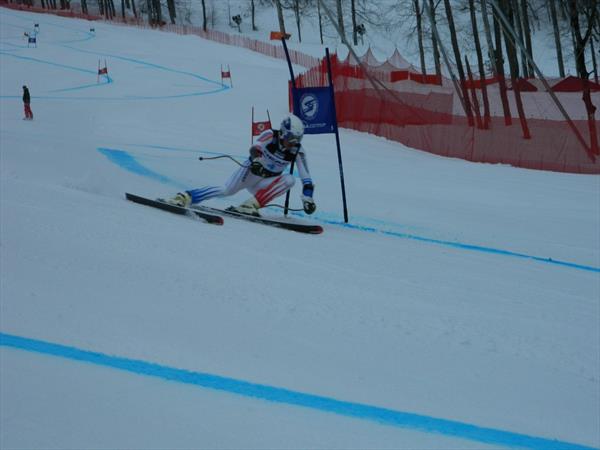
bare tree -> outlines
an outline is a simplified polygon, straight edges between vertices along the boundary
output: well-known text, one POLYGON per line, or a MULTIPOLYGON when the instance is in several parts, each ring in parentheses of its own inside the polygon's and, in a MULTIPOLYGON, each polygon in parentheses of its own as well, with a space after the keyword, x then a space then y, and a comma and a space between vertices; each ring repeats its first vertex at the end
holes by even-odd
POLYGON ((488 57, 492 68, 492 72, 496 75, 495 54, 494 45, 492 39, 491 30, 487 9, 487 0, 480 0, 481 4, 481 13, 483 21, 483 25, 486 39, 488 47, 488 57))
POLYGON ((358 44, 358 38, 356 16, 356 9, 355 0, 351 0, 351 9, 352 29, 353 43, 356 47, 358 44))
POLYGON ((449 28, 451 41, 454 54, 456 67, 459 74, 460 86, 464 102, 465 112, 470 126, 474 126, 471 104, 466 87, 466 81, 465 74, 462 62, 460 50, 458 45, 458 41, 453 17, 452 8, 449 0, 444 0, 444 4, 449 28))
POLYGON ((556 0, 548 0, 548 4, 553 26, 553 31, 555 43, 559 73, 560 77, 565 77, 565 73, 563 57, 559 26, 558 25, 558 18, 556 6, 556 0))
POLYGON ((493 16, 493 22, 495 45, 495 58, 494 58, 496 70, 496 74, 499 84, 499 88, 504 117, 505 119, 505 125, 508 126, 512 124, 512 117, 508 100, 506 82, 504 74, 504 61, 502 47, 502 33, 499 21, 495 13, 493 16))
POLYGON ((108 7, 110 11, 110 19, 114 18, 114 17, 116 14, 116 9, 113 0, 106 0, 107 2, 108 7))
MULTIPOLYGON (((523 76, 526 77, 528 76, 526 63, 527 59, 524 49, 525 47, 524 42, 524 38, 523 29, 519 5, 519 0, 507 0, 506 7, 506 13, 510 12, 512 17, 511 22, 511 26, 516 30, 521 50, 520 54, 523 76)), ((518 77, 520 73, 519 66, 519 62, 518 57, 516 61, 517 77, 518 77)), ((507 57, 508 55, 508 48, 507 50, 507 57)))
POLYGON ((434 34, 433 29, 436 25, 436 10, 437 6, 433 0, 429 0, 429 9, 431 14, 430 17, 432 31, 431 36, 433 51, 434 62, 436 74, 437 76, 441 76, 441 68, 440 53, 438 44, 435 33, 434 34))
POLYGON ((419 3, 419 0, 414 0, 414 8, 416 16, 417 37, 420 59, 421 71, 423 75, 426 75, 427 73, 425 61, 425 57, 423 40, 422 19, 422 10, 419 3))
POLYGON ((342 0, 336 0, 337 14, 337 18, 339 30, 342 36, 345 36, 345 32, 343 16, 342 4, 342 0))
POLYGON ((319 28, 320 40, 322 46, 324 42, 323 37, 323 33, 322 18, 320 4, 320 0, 317 0, 317 6, 318 18, 319 28))
POLYGON ((594 41, 595 38, 593 36, 590 40, 590 49, 593 68, 594 78, 595 83, 599 83, 598 66, 594 41))
POLYGON ((570 20, 571 28, 574 38, 574 51, 577 73, 583 84, 583 93, 582 97, 585 105, 588 117, 588 125, 590 136, 590 144, 591 152, 596 155, 600 154, 600 150, 598 146, 598 140, 595 117, 596 108, 592 102, 590 91, 589 77, 590 73, 587 71, 585 53, 585 48, 591 37, 593 32, 598 13, 598 9, 597 0, 590 0, 582 1, 579 8, 577 0, 567 0, 570 14, 570 20), (580 13, 587 19, 587 26, 583 33, 581 28, 580 13))
MULTIPOLYGON (((509 33, 504 33, 506 51, 510 69, 511 79, 511 83, 516 103, 518 113, 523 133, 523 137, 530 140, 531 136, 525 116, 521 95, 519 81, 519 71, 516 47, 514 42, 510 38, 509 33)), ((508 23, 514 28, 515 21, 515 17, 509 3, 510 0, 500 0, 499 3, 502 11, 507 19, 508 23)))
POLYGON ((490 111, 487 88, 485 81, 485 72, 482 52, 480 42, 474 0, 469 0, 469 7, 474 41, 476 50, 479 74, 481 84, 482 96, 484 107, 484 113, 483 128, 489 128, 490 118, 490 111))
POLYGON ((301 30, 300 7, 299 0, 293 0, 293 8, 296 21, 298 36, 299 42, 301 42, 302 41, 301 30))
POLYGON ((285 35, 286 34, 285 23, 283 13, 283 9, 282 7, 281 0, 275 0, 275 1, 278 17, 280 32, 284 34, 285 35))
MULTIPOLYGON (((525 39, 525 43, 527 50, 529 56, 533 59, 533 49, 531 35, 531 28, 530 24, 529 15, 528 0, 521 0, 521 5, 522 11, 521 16, 523 24, 523 32, 525 39)), ((534 77, 535 75, 533 67, 528 58, 526 63, 524 63, 524 67, 527 67, 527 75, 530 77, 534 77)))
POLYGON ((167 0, 167 7, 169 14, 171 24, 175 24, 177 22, 175 21, 176 15, 175 0, 167 0))

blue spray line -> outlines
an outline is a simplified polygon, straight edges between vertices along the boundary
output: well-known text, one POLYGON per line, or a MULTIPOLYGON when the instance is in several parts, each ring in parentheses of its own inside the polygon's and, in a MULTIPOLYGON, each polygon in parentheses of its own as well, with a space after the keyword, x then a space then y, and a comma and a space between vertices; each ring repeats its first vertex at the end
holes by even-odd
POLYGON ((58 344, 8 334, 0 333, 0 346, 4 346, 112 368, 137 374, 229 393, 276 403, 291 405, 377 423, 404 429, 414 430, 425 433, 469 440, 492 445, 501 445, 513 448, 544 450, 599 450, 578 444, 478 426, 466 423, 346 401, 230 378, 212 374, 175 368, 144 361, 109 355, 58 344))
POLYGON ((548 257, 540 257, 512 251, 476 245, 424 237, 407 233, 398 232, 387 230, 381 230, 374 227, 364 226, 353 224, 346 224, 342 222, 334 220, 323 220, 324 223, 367 232, 380 234, 423 242, 472 251, 476 251, 485 253, 529 259, 545 263, 568 267, 591 272, 600 273, 600 267, 597 267, 558 260, 548 257))
POLYGON ((165 184, 173 185, 180 189, 186 189, 186 186, 170 178, 149 169, 142 165, 134 158, 131 155, 124 151, 106 148, 98 148, 97 150, 108 158, 111 162, 128 171, 165 184))
MULTIPOLYGON (((600 267, 597 267, 558 260, 549 257, 545 258, 512 251, 483 246, 430 238, 413 234, 387 230, 374 227, 321 218, 317 214, 314 219, 322 223, 365 232, 384 235, 399 238, 406 239, 470 251, 534 260, 534 261, 586 271, 600 273, 600 267)), ((97 149, 110 159, 114 163, 131 172, 154 179, 163 183, 176 185, 181 190, 182 184, 147 169, 126 151, 102 148, 97 149)), ((158 146, 144 146, 159 149, 171 149, 173 148, 158 146)), ((209 153, 215 154, 212 152, 202 152, 209 153)))

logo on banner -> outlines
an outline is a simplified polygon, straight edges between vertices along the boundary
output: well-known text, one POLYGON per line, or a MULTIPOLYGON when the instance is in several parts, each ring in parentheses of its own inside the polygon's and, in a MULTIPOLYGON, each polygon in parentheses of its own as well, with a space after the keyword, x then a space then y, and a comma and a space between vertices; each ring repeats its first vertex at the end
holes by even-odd
POLYGON ((317 96, 312 93, 307 93, 302 96, 300 101, 301 113, 306 120, 311 121, 317 116, 319 109, 319 100, 317 96))
POLYGON ((305 125, 305 134, 310 134, 333 133, 335 130, 335 121, 332 100, 332 91, 330 87, 311 87, 307 88, 294 88, 292 93, 293 99, 293 111, 298 115, 305 125))

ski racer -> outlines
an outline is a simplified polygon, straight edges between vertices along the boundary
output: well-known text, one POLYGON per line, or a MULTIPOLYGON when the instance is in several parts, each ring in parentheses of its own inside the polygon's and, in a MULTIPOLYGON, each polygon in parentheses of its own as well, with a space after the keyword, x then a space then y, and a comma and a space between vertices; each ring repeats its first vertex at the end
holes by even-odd
POLYGON ((231 210, 255 216, 260 216, 259 209, 263 207, 292 188, 295 183, 294 175, 282 173, 293 160, 297 164, 299 176, 303 184, 301 198, 305 213, 312 214, 316 209, 316 205, 313 199, 314 187, 307 164, 305 151, 301 143, 304 133, 304 126, 302 122, 297 116, 290 114, 282 120, 279 130, 271 129, 266 130, 259 135, 255 144, 249 150, 250 156, 223 186, 207 186, 182 192, 169 199, 168 203, 183 207, 187 207, 215 197, 227 197, 233 195, 243 189, 248 190, 252 196, 238 206, 231 206, 231 210))

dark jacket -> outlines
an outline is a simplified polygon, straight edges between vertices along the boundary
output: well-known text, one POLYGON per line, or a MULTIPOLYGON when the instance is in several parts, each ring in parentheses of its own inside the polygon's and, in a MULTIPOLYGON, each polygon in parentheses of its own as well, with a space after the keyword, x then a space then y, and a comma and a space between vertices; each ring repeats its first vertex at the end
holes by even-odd
POLYGON ((23 101, 25 104, 29 104, 30 102, 30 94, 28 88, 24 87, 26 88, 23 88, 23 101))

